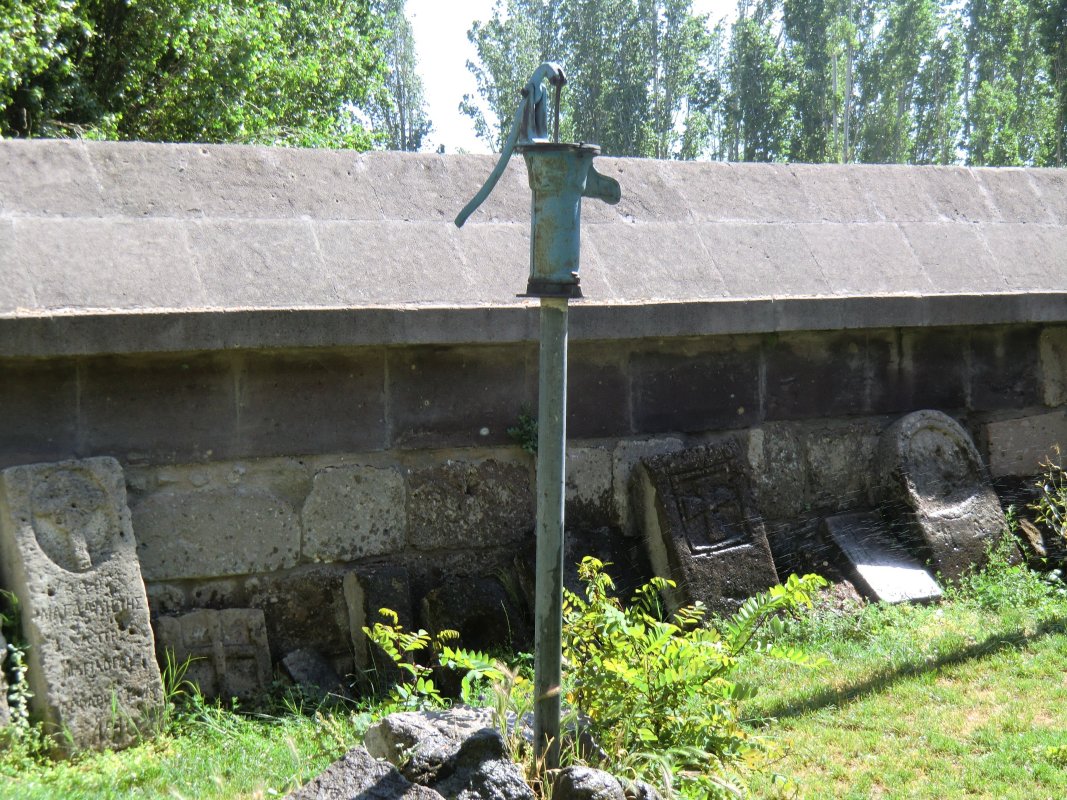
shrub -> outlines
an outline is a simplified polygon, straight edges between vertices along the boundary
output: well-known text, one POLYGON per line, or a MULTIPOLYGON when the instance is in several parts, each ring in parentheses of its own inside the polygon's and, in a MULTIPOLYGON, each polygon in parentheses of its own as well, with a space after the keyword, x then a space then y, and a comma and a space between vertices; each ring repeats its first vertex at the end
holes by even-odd
POLYGON ((582 716, 608 755, 607 769, 650 781, 670 792, 675 786, 686 796, 705 798, 744 793, 744 764, 752 764, 764 750, 763 743, 740 725, 737 705, 755 691, 734 675, 739 656, 748 649, 811 667, 822 663, 797 650, 773 645, 767 640, 781 631, 780 613, 811 605, 812 594, 827 583, 818 575, 796 576, 745 603, 731 618, 708 621, 701 603, 683 607, 668 617, 662 608, 661 592, 674 583, 658 577, 637 590, 627 607, 611 594, 614 584, 599 560, 586 557, 578 570, 585 587, 585 598, 566 591, 564 605, 565 696, 571 712, 582 716))

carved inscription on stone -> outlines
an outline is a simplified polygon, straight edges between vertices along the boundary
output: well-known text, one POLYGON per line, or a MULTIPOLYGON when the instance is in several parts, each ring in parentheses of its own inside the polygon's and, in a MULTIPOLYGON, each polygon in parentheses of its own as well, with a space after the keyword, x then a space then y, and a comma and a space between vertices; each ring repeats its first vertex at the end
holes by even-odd
POLYGON ((700 600, 714 610, 731 611, 747 598, 777 583, 777 576, 762 523, 752 504, 749 478, 737 444, 732 443, 694 448, 642 459, 635 473, 634 493, 640 507, 646 543, 655 573, 676 580, 679 589, 669 599, 675 606, 700 600))
POLYGON ((54 735, 60 750, 126 746, 150 728, 162 706, 162 685, 154 657, 153 638, 120 465, 109 457, 15 467, 0 472, 0 564, 4 585, 17 596, 28 645, 26 656, 33 711, 54 735))
POLYGON ((159 617, 156 621, 157 645, 162 664, 169 649, 172 658, 180 664, 190 659, 186 679, 197 685, 204 696, 210 698, 250 697, 266 689, 272 677, 271 664, 264 615, 260 609, 231 609, 217 610, 201 609, 183 615, 159 617))

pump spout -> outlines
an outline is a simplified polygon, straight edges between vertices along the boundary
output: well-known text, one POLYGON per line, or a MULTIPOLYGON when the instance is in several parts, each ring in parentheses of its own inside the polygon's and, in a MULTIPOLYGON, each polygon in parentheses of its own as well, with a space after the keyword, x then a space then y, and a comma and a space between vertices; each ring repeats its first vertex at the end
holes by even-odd
POLYGON ((602 175, 590 164, 588 170, 585 186, 581 196, 602 200, 610 205, 616 205, 621 200, 621 186, 615 179, 602 175))

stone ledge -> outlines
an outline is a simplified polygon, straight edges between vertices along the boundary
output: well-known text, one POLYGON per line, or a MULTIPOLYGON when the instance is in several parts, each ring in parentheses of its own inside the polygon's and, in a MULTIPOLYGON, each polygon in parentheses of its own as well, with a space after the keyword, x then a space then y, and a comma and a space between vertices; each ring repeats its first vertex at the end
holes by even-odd
MULTIPOLYGON (((516 300, 515 306, 253 309, 139 312, 78 312, 0 317, 0 357, 33 358, 129 353, 182 352, 242 349, 264 350, 392 345, 498 344, 537 341, 538 317, 535 303, 516 300)), ((606 305, 580 301, 572 305, 570 339, 578 341, 774 333, 800 331, 1067 322, 1067 291, 1032 293, 972 294, 916 296, 820 297, 606 305)))

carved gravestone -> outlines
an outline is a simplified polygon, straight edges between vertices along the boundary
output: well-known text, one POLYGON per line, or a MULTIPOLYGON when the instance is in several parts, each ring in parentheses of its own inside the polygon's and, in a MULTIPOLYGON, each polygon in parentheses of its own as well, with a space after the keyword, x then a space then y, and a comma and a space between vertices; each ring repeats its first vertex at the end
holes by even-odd
POLYGON ((892 535, 889 527, 878 512, 861 512, 829 516, 824 521, 827 534, 841 550, 852 568, 852 578, 865 594, 873 600, 891 603, 933 600, 942 596, 940 588, 929 573, 892 535))
POLYGON ((261 609, 231 609, 217 610, 201 609, 180 615, 160 617, 155 621, 157 645, 160 663, 166 663, 166 650, 175 663, 182 664, 189 659, 185 679, 198 686, 204 696, 210 698, 252 697, 268 687, 272 678, 271 662, 264 615, 261 609))
POLYGON ((901 524, 905 539, 947 579, 956 580, 968 570, 985 565, 987 546, 1007 529, 1007 523, 998 499, 990 484, 988 473, 970 436, 954 419, 939 411, 925 410, 909 414, 893 423, 882 435, 879 446, 874 500, 881 506, 886 517, 901 524))
POLYGON ((642 459, 635 472, 635 497, 641 510, 646 541, 654 572, 677 581, 678 588, 668 599, 674 607, 699 600, 715 611, 732 612, 746 599, 779 582, 761 519, 754 509, 748 476, 736 442, 700 447, 642 459))
POLYGON ((161 679, 153 651, 153 634, 126 500, 124 476, 118 463, 109 457, 14 467, 0 472, 0 558, 4 585, 18 597, 23 631, 27 639, 27 679, 32 693, 32 710, 55 736, 60 751, 127 746, 151 725, 163 704, 161 679))

